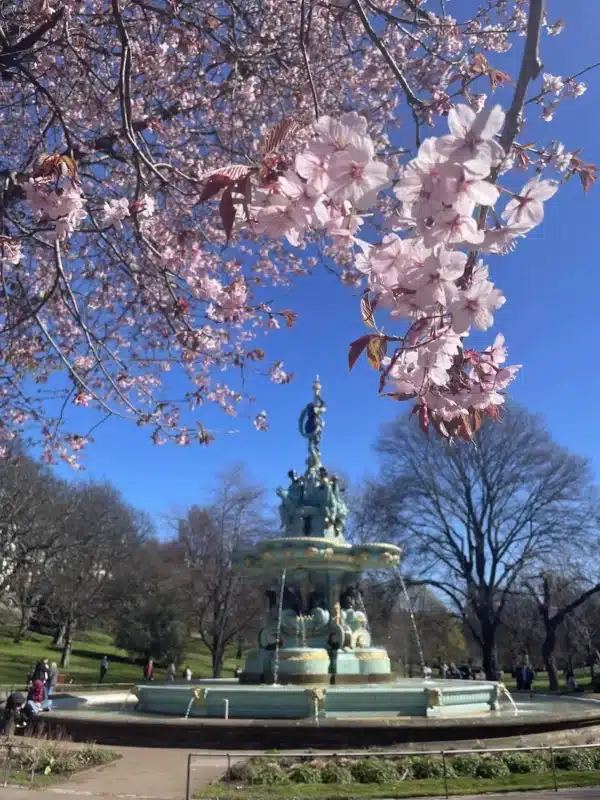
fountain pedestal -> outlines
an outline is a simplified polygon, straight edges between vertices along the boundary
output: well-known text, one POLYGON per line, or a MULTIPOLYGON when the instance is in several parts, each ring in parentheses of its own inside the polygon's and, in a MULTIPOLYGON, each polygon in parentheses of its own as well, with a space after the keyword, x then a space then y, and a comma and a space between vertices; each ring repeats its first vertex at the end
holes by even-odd
POLYGON ((344 537, 345 520, 348 513, 339 479, 322 465, 320 451, 325 406, 317 379, 314 386, 314 400, 305 407, 300 418, 300 432, 310 442, 305 474, 299 477, 293 469, 289 471, 290 484, 287 490, 279 489, 281 523, 285 535, 258 543, 255 550, 242 555, 244 568, 265 580, 269 603, 264 626, 259 635, 258 649, 249 654, 240 680, 244 683, 316 684, 371 683, 392 680, 390 659, 384 649, 373 647, 367 616, 358 582, 363 571, 390 569, 399 565, 401 551, 397 546, 383 543, 349 544, 344 537))

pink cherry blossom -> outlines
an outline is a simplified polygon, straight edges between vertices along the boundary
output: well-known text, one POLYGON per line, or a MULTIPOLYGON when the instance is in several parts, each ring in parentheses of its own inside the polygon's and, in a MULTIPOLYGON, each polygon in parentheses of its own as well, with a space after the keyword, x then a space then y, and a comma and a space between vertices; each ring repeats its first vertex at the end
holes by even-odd
POLYGON ((467 105, 458 105, 451 110, 448 117, 448 123, 452 134, 440 138, 437 143, 438 150, 443 155, 451 157, 453 161, 462 163, 481 162, 492 164, 498 164, 504 155, 504 151, 494 138, 502 129, 505 116, 500 106, 492 106, 485 108, 477 114, 467 105))
POLYGON ((118 228, 122 228, 122 220, 130 215, 129 202, 128 198, 121 198, 117 199, 112 199, 105 203, 103 207, 104 217, 104 224, 110 226, 114 226, 118 228))
POLYGON ((389 169, 384 163, 373 160, 373 153, 372 144, 363 137, 357 144, 352 144, 344 151, 334 153, 331 157, 328 169, 329 181, 328 196, 336 202, 342 202, 346 200, 356 204, 365 194, 382 190, 388 185, 389 175, 389 169))
POLYGON ((459 334, 466 334, 471 324, 479 330, 486 330, 494 323, 493 313, 501 307, 506 301, 504 296, 493 285, 490 281, 481 280, 476 282, 468 289, 462 292, 450 308, 454 330, 459 334))
POLYGON ((543 202, 552 198, 558 189, 557 181, 550 180, 544 180, 537 176, 526 183, 521 192, 510 200, 503 211, 502 216, 509 226, 517 225, 523 230, 529 230, 541 223, 544 216, 544 209, 543 202))

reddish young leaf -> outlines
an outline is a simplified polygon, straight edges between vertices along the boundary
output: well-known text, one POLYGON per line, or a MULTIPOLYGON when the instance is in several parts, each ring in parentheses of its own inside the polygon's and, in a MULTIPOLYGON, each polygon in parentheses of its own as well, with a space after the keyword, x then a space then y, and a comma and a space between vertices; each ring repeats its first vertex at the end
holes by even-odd
POLYGON ((359 338, 350 344, 348 358, 349 366, 349 370, 351 370, 359 357, 369 342, 374 337, 370 334, 368 334, 359 338))
POLYGON ((367 292, 361 297, 360 304, 361 317, 364 323, 369 327, 375 329, 375 323, 373 311, 374 311, 374 306, 371 302, 368 292, 367 292))
POLYGON ((262 150, 263 157, 271 153, 276 150, 278 146, 301 130, 303 126, 299 122, 292 118, 284 118, 271 129, 266 136, 263 143, 262 150))
POLYGON ((221 218, 226 235, 226 242, 229 243, 234 222, 236 210, 234 205, 230 186, 225 189, 221 198, 219 209, 221 218))
POLYGON ((231 184, 231 179, 222 175, 216 174, 209 177, 206 182, 203 189, 198 202, 201 203, 210 199, 223 189, 231 184))
POLYGON ((228 178, 232 181, 236 181, 258 170, 256 167, 245 165, 227 165, 226 167, 218 168, 210 171, 201 176, 199 180, 204 181, 216 175, 228 178))
POLYGON ((387 351, 387 341, 385 337, 377 336, 372 336, 367 346, 367 352, 368 360, 373 369, 378 370, 380 369, 382 360, 385 356, 387 351))

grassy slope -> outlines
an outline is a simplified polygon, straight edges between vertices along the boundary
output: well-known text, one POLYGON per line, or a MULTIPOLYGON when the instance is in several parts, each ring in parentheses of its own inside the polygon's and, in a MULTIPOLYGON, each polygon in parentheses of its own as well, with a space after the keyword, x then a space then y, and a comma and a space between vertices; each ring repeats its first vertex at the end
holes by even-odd
MULTIPOLYGON (((105 653, 110 660, 109 671, 105 681, 112 683, 132 683, 143 678, 141 665, 133 663, 125 652, 115 648, 110 637, 101 633, 88 633, 82 632, 75 642, 69 668, 65 670, 74 683, 95 683, 98 678, 100 660, 105 653)), ((60 651, 51 647, 51 637, 32 633, 18 645, 12 641, 12 634, 6 630, 0 630, 0 685, 22 687, 31 668, 36 662, 45 657, 60 664, 60 651)), ((195 677, 211 677, 211 665, 210 654, 198 639, 191 638, 186 654, 185 665, 189 665, 195 677)), ((237 664, 235 659, 227 658, 222 677, 231 677, 237 664)), ((160 668, 157 673, 157 677, 164 677, 160 668)))
MULTIPOLYGON (((401 782, 381 784, 368 784, 326 785, 322 784, 306 785, 300 784, 268 787, 264 786, 241 787, 211 786, 195 794, 195 798, 235 798, 239 800, 350 800, 361 798, 397 798, 439 796, 444 794, 443 781, 434 779, 426 780, 408 780, 401 782)), ((551 772, 541 774, 525 774, 495 779, 475 779, 465 778, 448 780, 449 793, 456 795, 482 794, 488 792, 518 791, 554 788, 551 772)), ((559 787, 595 786, 600 784, 600 775, 595 771, 590 772, 557 772, 557 783, 559 787)))

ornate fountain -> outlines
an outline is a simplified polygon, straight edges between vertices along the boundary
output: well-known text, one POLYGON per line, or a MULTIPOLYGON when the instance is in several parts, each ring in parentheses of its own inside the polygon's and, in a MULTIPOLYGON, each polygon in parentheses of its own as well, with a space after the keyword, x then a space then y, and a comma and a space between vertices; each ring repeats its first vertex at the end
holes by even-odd
POLYGON ((385 649, 373 646, 366 612, 358 580, 361 574, 370 569, 391 569, 399 563, 401 552, 397 546, 381 543, 349 544, 344 535, 348 511, 340 479, 323 465, 320 450, 326 406, 321 394, 321 385, 317 377, 313 386, 314 396, 301 412, 298 428, 309 444, 305 473, 300 476, 290 469, 288 489, 277 489, 282 536, 260 542, 254 552, 244 556, 244 566, 263 577, 267 585, 266 595, 268 602, 265 624, 259 635, 259 647, 248 655, 241 679, 244 683, 319 684, 372 683, 392 680, 390 661, 385 649))
POLYGON ((505 688, 501 684, 484 681, 429 681, 421 679, 393 679, 387 650, 373 645, 369 623, 360 588, 360 575, 369 570, 391 569, 398 565, 401 553, 399 547, 383 543, 350 544, 344 536, 348 511, 340 479, 322 464, 320 448, 326 408, 318 378, 314 384, 314 396, 300 414, 299 429, 309 446, 305 472, 300 476, 290 469, 288 489, 279 489, 282 536, 260 541, 252 552, 240 554, 239 561, 266 586, 265 621, 258 638, 258 647, 249 653, 240 679, 206 679, 192 682, 162 683, 157 681, 136 687, 139 713, 229 719, 233 727, 238 719, 310 719, 319 723, 321 732, 330 720, 384 719, 386 728, 390 723, 405 724, 408 718, 486 715, 498 708, 505 688))

